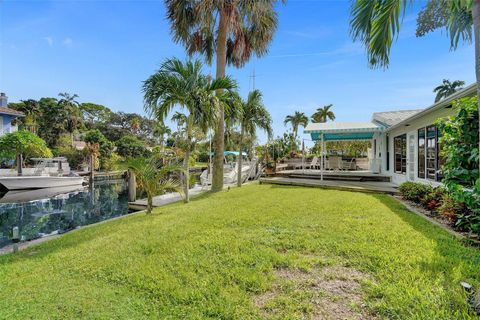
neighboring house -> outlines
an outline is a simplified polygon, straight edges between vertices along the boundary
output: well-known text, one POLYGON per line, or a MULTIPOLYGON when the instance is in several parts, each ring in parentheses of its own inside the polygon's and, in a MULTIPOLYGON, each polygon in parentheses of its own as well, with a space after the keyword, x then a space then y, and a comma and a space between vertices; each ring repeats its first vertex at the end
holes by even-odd
POLYGON ((452 115, 456 112, 452 109, 452 102, 457 99, 476 95, 476 85, 473 84, 440 101, 425 109, 413 110, 405 110, 374 113, 370 122, 344 122, 310 123, 303 132, 311 135, 312 140, 325 141, 358 140, 372 140, 372 150, 370 156, 370 168, 372 172, 379 173, 389 176, 394 183, 399 184, 406 181, 426 182, 433 184, 440 184, 442 177, 442 158, 440 154, 441 146, 438 142, 440 132, 434 125, 437 119, 452 115))
POLYGON ((5 93, 0 93, 0 136, 9 133, 14 132, 18 130, 18 128, 14 120, 17 118, 25 115, 21 112, 11 109, 7 108, 8 103, 8 99, 5 93))

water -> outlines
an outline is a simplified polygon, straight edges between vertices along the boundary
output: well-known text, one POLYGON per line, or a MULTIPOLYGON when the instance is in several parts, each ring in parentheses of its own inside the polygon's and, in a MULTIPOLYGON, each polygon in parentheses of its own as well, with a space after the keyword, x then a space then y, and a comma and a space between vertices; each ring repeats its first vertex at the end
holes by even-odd
POLYGON ((128 193, 124 181, 105 181, 101 183, 96 183, 93 187, 69 187, 10 192, 0 195, 0 248, 11 243, 12 228, 18 226, 20 230, 21 241, 27 241, 51 235, 68 232, 80 226, 87 225, 128 214, 128 193))

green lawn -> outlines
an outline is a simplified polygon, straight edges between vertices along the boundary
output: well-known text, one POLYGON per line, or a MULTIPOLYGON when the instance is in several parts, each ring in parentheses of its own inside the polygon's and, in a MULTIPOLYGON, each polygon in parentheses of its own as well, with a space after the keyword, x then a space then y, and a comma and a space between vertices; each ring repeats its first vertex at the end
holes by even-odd
POLYGON ((447 233, 409 212, 388 196, 305 188, 262 185, 250 185, 195 199, 188 206, 180 203, 157 209, 153 215, 138 214, 74 232, 16 255, 0 256, 0 319, 63 319, 67 318, 124 319, 257 319, 261 318, 288 319, 369 316, 380 318, 419 319, 458 319, 475 318, 468 308, 460 281, 480 285, 480 250, 466 247, 447 233))

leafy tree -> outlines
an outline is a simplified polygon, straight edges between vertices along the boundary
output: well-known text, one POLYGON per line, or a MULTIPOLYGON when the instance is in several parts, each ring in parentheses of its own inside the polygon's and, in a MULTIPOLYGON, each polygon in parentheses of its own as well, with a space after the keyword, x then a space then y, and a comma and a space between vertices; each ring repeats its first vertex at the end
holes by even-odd
POLYGON ((237 184, 240 188, 242 184, 242 156, 244 136, 246 134, 252 137, 256 135, 256 131, 257 127, 265 130, 270 137, 272 134, 272 120, 270 115, 263 103, 262 99, 262 95, 259 90, 255 90, 250 92, 246 101, 242 101, 241 105, 240 122, 241 133, 240 134, 239 148, 240 154, 238 157, 238 171, 237 184))
POLYGON ((319 123, 323 123, 327 122, 328 119, 333 120, 331 121, 335 120, 335 116, 333 112, 334 111, 329 110, 331 109, 333 105, 329 104, 330 105, 326 105, 322 108, 318 108, 316 112, 312 115, 311 120, 312 118, 312 122, 319 123))
POLYGON ((284 125, 286 125, 289 123, 291 124, 293 133, 296 139, 298 131, 298 128, 300 125, 304 127, 308 124, 308 118, 303 112, 295 111, 296 112, 292 115, 287 115, 284 121, 284 125))
POLYGON ((147 214, 152 213, 153 203, 153 197, 170 191, 183 193, 182 192, 181 184, 175 179, 169 177, 171 173, 177 172, 181 170, 179 166, 173 165, 163 165, 164 162, 153 157, 148 159, 142 158, 134 158, 128 159, 125 163, 126 167, 134 172, 138 186, 147 194, 147 214))
POLYGON ((93 103, 83 103, 79 106, 82 116, 83 122, 87 123, 92 130, 95 124, 102 123, 108 123, 109 120, 113 112, 109 108, 102 105, 97 104, 93 103))
POLYGON ((236 83, 228 77, 218 78, 212 81, 208 76, 202 74, 202 65, 200 60, 183 62, 175 58, 166 60, 162 65, 161 68, 146 80, 143 87, 145 107, 146 111, 151 113, 159 122, 163 121, 176 105, 188 112, 185 126, 186 132, 185 136, 187 144, 184 149, 185 153, 184 161, 185 181, 185 201, 189 202, 189 160, 191 152, 194 150, 193 137, 194 128, 200 128, 204 133, 217 119, 218 113, 223 103, 220 96, 215 96, 215 91, 220 90, 232 90, 236 88, 236 83))
MULTIPOLYGON (((350 26, 353 39, 362 43, 367 50, 369 64, 373 67, 388 67, 391 47, 400 30, 401 22, 401 16, 404 12, 407 5, 414 1, 400 0, 356 0, 352 6, 350 26)), ((427 26, 424 32, 420 32, 421 35, 438 28, 444 28, 449 36, 451 49, 456 49, 461 39, 466 42, 474 40, 475 46, 476 80, 477 88, 478 109, 480 112, 480 1, 476 0, 430 0, 427 5, 426 11, 429 12, 428 5, 435 8, 444 6, 448 8, 444 21, 437 17, 430 21, 441 23, 430 23, 430 30, 427 26), (441 1, 441 4, 429 4, 433 1, 441 1)), ((429 14, 435 15, 431 10, 429 14)))
POLYGON ((0 158, 6 160, 11 160, 15 159, 17 153, 21 153, 26 162, 27 160, 33 157, 42 157, 49 158, 53 156, 52 152, 47 146, 44 140, 43 140, 35 134, 28 131, 16 131, 18 132, 10 133, 6 134, 0 137, 0 158))
POLYGON ((451 95, 462 88, 465 83, 466 82, 458 80, 451 82, 446 79, 444 79, 442 85, 437 86, 437 87, 432 91, 437 93, 435 98, 435 102, 437 102, 451 95))
POLYGON ((146 146, 144 142, 139 139, 135 136, 131 135, 126 135, 116 142, 117 149, 117 153, 121 156, 129 158, 132 157, 147 157, 150 153, 146 146))
POLYGON ((171 133, 171 129, 162 122, 158 122, 160 123, 156 123, 156 124, 153 131, 153 135, 158 139, 157 142, 160 146, 162 152, 164 151, 165 145, 165 135, 170 135, 171 133))
POLYGON ((16 119, 20 127, 30 131, 33 133, 36 133, 38 128, 37 120, 41 115, 40 105, 39 102, 33 99, 29 99, 27 100, 23 100, 19 103, 9 103, 8 106, 10 108, 24 113, 26 117, 20 117, 16 119))
MULTIPOLYGON (((227 63, 241 68, 251 57, 253 53, 258 56, 264 56, 272 39, 277 27, 277 14, 274 8, 276 0, 252 1, 196 0, 165 0, 167 11, 167 16, 170 21, 174 40, 184 45, 190 55, 197 53, 203 54, 209 65, 215 56, 216 66, 216 79, 224 78, 227 63)), ((215 152, 212 185, 212 191, 221 191, 223 187, 223 163, 225 114, 224 106, 220 106, 214 141, 215 152)))

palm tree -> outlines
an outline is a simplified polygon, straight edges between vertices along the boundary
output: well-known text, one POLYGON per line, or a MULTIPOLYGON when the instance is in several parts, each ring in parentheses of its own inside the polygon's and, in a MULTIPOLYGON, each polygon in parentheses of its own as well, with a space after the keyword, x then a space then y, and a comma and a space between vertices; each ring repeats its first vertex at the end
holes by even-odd
MULTIPOLYGON (((167 17, 170 21, 174 41, 185 46, 189 55, 197 53, 204 55, 207 63, 211 63, 215 54, 216 66, 216 79, 224 77, 227 63, 236 67, 242 67, 253 55, 262 56, 266 54, 270 43, 277 28, 277 14, 274 8, 276 0, 250 1, 215 0, 165 0, 167 11, 167 17)), ((215 152, 212 185, 212 191, 220 191, 223 187, 223 161, 225 116, 223 107, 221 105, 215 132, 214 141, 215 152)))
POLYGON ((171 133, 171 129, 162 122, 157 122, 159 123, 156 123, 153 129, 153 135, 158 138, 158 142, 161 148, 161 151, 164 152, 165 145, 164 144, 165 139, 165 135, 170 135, 171 133))
MULTIPOLYGON (((369 63, 372 67, 388 67, 390 50, 394 40, 398 35, 401 23, 401 16, 404 12, 407 5, 414 1, 400 0, 356 0, 352 6, 350 23, 352 36, 354 41, 358 40, 363 43, 367 51, 369 63)), ((450 0, 442 2, 442 6, 448 6, 447 17, 447 22, 439 27, 445 27, 450 37, 451 49, 456 49, 460 40, 468 42, 474 41, 475 47, 475 63, 477 90, 477 97, 479 105, 478 109, 480 113, 480 0, 450 0)))
POLYGON ((323 123, 327 122, 328 119, 333 120, 331 121, 335 120, 335 116, 333 112, 329 109, 334 105, 330 104, 326 105, 322 108, 318 108, 316 112, 312 115, 311 120, 312 118, 312 122, 319 123, 323 123))
POLYGON ((452 82, 446 79, 444 79, 442 85, 437 86, 437 87, 432 91, 437 93, 435 98, 435 102, 437 102, 451 95, 461 89, 465 85, 464 81, 457 80, 452 82))
POLYGON ((130 126, 132 130, 137 135, 140 128, 141 122, 139 117, 134 117, 130 122, 130 126))
POLYGON ((153 204, 153 197, 167 192, 182 192, 181 184, 175 179, 169 177, 171 173, 181 171, 181 167, 174 165, 163 165, 164 161, 153 157, 148 159, 142 158, 133 158, 129 159, 125 162, 125 166, 135 174, 136 181, 138 185, 147 195, 147 209, 146 213, 148 214, 152 212, 153 204))
POLYGON ((218 78, 212 81, 209 77, 202 74, 202 65, 200 60, 183 62, 176 58, 172 58, 165 61, 157 72, 156 72, 145 81, 143 86, 144 98, 144 106, 146 111, 154 115, 158 121, 163 122, 172 109, 177 106, 188 111, 185 127, 186 135, 186 141, 184 162, 185 188, 185 202, 189 202, 189 196, 188 192, 189 186, 189 157, 194 148, 192 141, 195 128, 199 128, 205 133, 210 126, 216 122, 220 107, 224 102, 214 93, 218 90, 232 90, 236 88, 236 83, 228 77, 218 78))
POLYGON ((40 109, 40 105, 38 101, 31 99, 26 100, 21 100, 21 103, 17 104, 16 110, 23 112, 25 114, 25 118, 22 121, 26 129, 31 132, 36 134, 36 132, 38 127, 37 123, 37 119, 41 113, 40 109))
POLYGON ((241 105, 240 126, 240 130, 239 149, 240 153, 238 157, 238 164, 237 169, 238 173, 237 184, 240 188, 242 184, 242 153, 243 149, 244 135, 255 136, 257 127, 267 132, 270 137, 272 134, 272 120, 270 115, 263 103, 262 98, 262 94, 259 90, 255 90, 250 92, 246 101, 242 101, 241 105))
POLYGON ((295 111, 294 115, 287 115, 284 121, 284 125, 286 125, 290 123, 292 127, 292 129, 295 139, 297 138, 298 128, 300 125, 304 127, 308 124, 308 118, 303 112, 295 111))
POLYGON ((70 133, 71 139, 71 146, 74 147, 74 134, 77 129, 79 124, 82 120, 81 112, 79 106, 79 102, 75 99, 79 97, 76 93, 72 95, 68 93, 58 93, 61 98, 58 102, 58 105, 62 107, 63 111, 66 113, 65 122, 66 120, 65 127, 66 131, 70 133))

